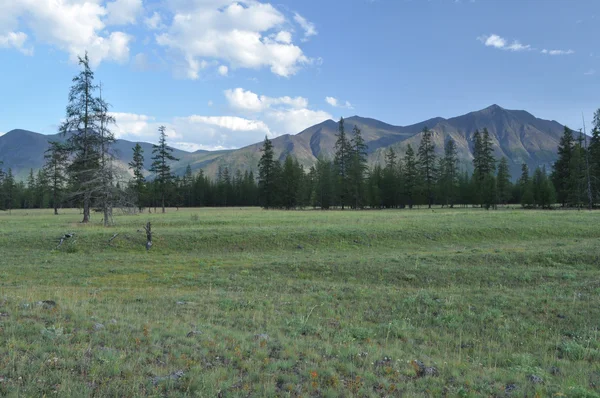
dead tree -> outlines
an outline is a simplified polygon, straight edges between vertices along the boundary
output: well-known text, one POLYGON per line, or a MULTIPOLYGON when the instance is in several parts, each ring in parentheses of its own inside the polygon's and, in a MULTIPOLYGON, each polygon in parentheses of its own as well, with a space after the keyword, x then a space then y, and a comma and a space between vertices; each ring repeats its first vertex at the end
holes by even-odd
POLYGON ((149 251, 152 245, 152 237, 151 224, 149 221, 144 228, 146 232, 147 241, 146 244, 146 250, 149 251))

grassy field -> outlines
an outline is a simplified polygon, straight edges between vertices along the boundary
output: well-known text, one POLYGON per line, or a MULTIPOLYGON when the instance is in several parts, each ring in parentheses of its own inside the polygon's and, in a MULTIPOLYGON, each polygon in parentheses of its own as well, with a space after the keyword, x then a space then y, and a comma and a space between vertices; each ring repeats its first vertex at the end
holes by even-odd
POLYGON ((114 228, 101 228, 98 214, 91 225, 81 225, 76 209, 53 217, 50 211, 16 211, 0 214, 0 396, 114 397, 143 396, 257 397, 509 396, 522 397, 600 397, 600 212, 498 210, 329 211, 266 211, 255 209, 170 209, 167 214, 116 215, 114 228), (151 220, 155 245, 146 253, 143 226, 151 220), (59 236, 72 232, 76 235, 56 250, 59 236))

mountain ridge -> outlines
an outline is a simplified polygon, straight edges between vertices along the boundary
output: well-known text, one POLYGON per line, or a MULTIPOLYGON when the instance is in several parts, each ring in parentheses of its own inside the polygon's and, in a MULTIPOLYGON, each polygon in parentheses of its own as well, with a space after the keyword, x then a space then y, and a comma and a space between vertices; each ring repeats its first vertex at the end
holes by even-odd
MULTIPOLYGON (((422 130, 426 127, 432 130, 437 153, 441 155, 446 139, 451 138, 456 141, 462 167, 469 169, 472 158, 472 136, 475 130, 489 129, 496 157, 507 157, 513 176, 519 172, 521 163, 527 163, 531 170, 538 166, 549 167, 556 158, 556 148, 565 127, 556 121, 540 119, 525 110, 509 110, 494 104, 480 110, 449 118, 437 117, 405 126, 397 126, 372 118, 355 115, 344 119, 346 132, 351 136, 354 125, 360 129, 368 147, 368 159, 370 164, 383 164, 385 152, 391 147, 402 156, 409 144, 416 150, 419 144, 422 130)), ((333 158, 338 122, 330 119, 307 128, 296 134, 285 134, 272 139, 276 157, 283 161, 288 154, 294 156, 307 168, 314 164, 318 157, 333 158)), ((24 178, 31 168, 38 169, 43 166, 43 155, 50 140, 65 140, 59 134, 45 135, 26 130, 14 129, 0 137, 0 160, 4 161, 3 168, 11 167, 17 176, 24 178)), ((182 175, 188 165, 195 171, 202 169, 210 176, 217 175, 219 167, 228 167, 232 170, 256 170, 262 147, 262 141, 235 150, 213 151, 200 150, 193 152, 175 149, 173 154, 181 160, 172 165, 174 173, 182 175)), ((132 149, 136 142, 118 139, 114 146, 118 161, 125 167, 131 159, 132 149)), ((149 169, 152 144, 140 141, 145 154, 145 168, 149 169)))

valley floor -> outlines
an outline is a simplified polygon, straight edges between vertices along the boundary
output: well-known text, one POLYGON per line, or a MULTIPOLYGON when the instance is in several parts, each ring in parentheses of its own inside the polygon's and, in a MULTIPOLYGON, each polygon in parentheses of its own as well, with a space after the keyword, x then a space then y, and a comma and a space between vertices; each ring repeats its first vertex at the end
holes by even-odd
POLYGON ((350 211, 268 211, 256 209, 169 209, 167 214, 115 215, 115 227, 103 228, 96 213, 91 225, 81 225, 78 210, 66 210, 57 217, 47 210, 0 212, 0 396, 118 397, 131 396, 265 397, 502 396, 541 396, 600 397, 600 212, 451 209, 428 210, 350 211), (151 220, 155 245, 146 252, 143 225, 151 220), (74 233, 60 248, 55 249, 63 234, 74 233))

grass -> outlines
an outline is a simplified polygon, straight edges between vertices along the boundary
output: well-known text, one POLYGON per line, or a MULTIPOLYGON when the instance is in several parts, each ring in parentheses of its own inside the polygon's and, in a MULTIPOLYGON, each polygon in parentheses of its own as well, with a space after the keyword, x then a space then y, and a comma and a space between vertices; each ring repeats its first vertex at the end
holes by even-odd
POLYGON ((600 214, 574 211, 467 210, 337 211, 266 211, 255 209, 170 209, 167 214, 118 215, 115 227, 101 228, 98 214, 90 225, 80 225, 77 209, 53 217, 49 211, 16 211, 0 214, 0 396, 118 397, 133 396, 267 397, 492 396, 535 396, 600 397, 600 214), (147 221, 153 222, 154 246, 146 253, 142 228, 147 221), (426 376, 414 366, 414 359, 436 370, 426 376), (60 235, 72 232, 76 235, 55 251, 60 235))

